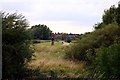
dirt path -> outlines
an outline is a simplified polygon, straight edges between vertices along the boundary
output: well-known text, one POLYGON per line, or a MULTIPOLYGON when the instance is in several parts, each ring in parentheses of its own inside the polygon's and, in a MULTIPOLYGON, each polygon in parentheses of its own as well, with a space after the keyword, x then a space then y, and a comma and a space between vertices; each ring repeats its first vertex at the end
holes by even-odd
POLYGON ((67 46, 71 43, 64 42, 63 45, 67 46))

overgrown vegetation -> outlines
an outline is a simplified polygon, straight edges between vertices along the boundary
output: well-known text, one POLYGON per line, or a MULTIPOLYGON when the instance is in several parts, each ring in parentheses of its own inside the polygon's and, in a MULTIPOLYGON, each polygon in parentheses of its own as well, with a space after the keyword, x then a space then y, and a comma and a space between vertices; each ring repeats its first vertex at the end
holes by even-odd
MULTIPOLYGON (((54 77, 59 78, 68 77, 70 78, 75 77, 73 78, 77 77, 81 77, 83 72, 84 72, 84 63, 82 62, 76 62, 68 60, 64 58, 65 56, 65 55, 64 51, 67 46, 63 45, 62 42, 55 42, 54 47, 53 45, 52 47, 50 42, 46 42, 46 43, 35 44, 34 46, 35 50, 35 56, 37 57, 33 57, 33 59, 36 59, 29 63, 31 70, 32 68, 37 69, 35 68, 39 69, 40 72, 44 74, 48 77, 54 77)), ((40 76, 39 74, 38 76, 40 76)))
POLYGON ((96 51, 96 56, 94 64, 95 63, 96 74, 98 75, 99 73, 99 77, 104 78, 115 78, 120 79, 120 70, 119 72, 120 68, 119 65, 120 67, 120 44, 114 44, 108 47, 104 47, 100 48, 97 50, 96 51))
POLYGON ((29 32, 26 28, 27 26, 28 28, 28 24, 26 19, 20 14, 19 16, 17 13, 9 14, 2 13, 2 64, 3 62, 2 66, 3 70, 2 69, 2 73, 3 71, 2 76, 3 74, 2 78, 5 79, 18 79, 24 77, 26 74, 27 76, 26 70, 27 70, 25 66, 31 59, 33 54, 33 51, 31 47, 30 48, 31 42, 30 43, 31 39, 31 36, 29 32))
POLYGON ((119 56, 119 50, 118 50, 120 46, 120 27, 119 22, 120 24, 119 15, 120 17, 119 11, 120 13, 120 6, 117 7, 113 6, 108 10, 106 10, 103 16, 103 22, 100 23, 95 26, 95 30, 93 32, 87 33, 81 36, 77 42, 79 43, 74 44, 67 49, 66 52, 66 56, 70 59, 76 60, 76 59, 80 61, 85 61, 87 62, 86 66, 88 69, 87 73, 89 74, 88 77, 97 78, 107 78, 105 79, 114 78, 119 78, 120 74, 120 72, 116 70, 119 70, 119 68, 115 66, 119 66, 120 64, 120 60, 118 54, 119 56))
MULTIPOLYGON (((13 80, 27 77, 35 77, 33 76, 42 77, 61 77, 59 78, 66 77, 84 77, 105 79, 116 78, 120 78, 120 48, 120 5, 118 5, 118 7, 113 6, 109 9, 105 11, 102 19, 103 19, 101 23, 95 24, 94 28, 96 29, 92 32, 89 32, 82 35, 68 46, 63 45, 63 41, 61 42, 55 42, 55 46, 51 46, 50 38, 51 36, 51 30, 45 25, 38 25, 32 26, 31 30, 26 28, 29 26, 27 20, 22 15, 18 15, 17 13, 12 14, 8 14, 2 13, 2 48, 3 74, 3 79, 13 79, 13 80), (37 57, 33 57, 33 46, 35 50, 35 56, 37 57), (32 36, 36 39, 43 39, 41 40, 33 40, 31 41, 32 37, 32 36), (31 46, 31 42, 32 42, 37 44, 32 45, 31 46), (31 62, 31 59, 35 59, 33 60, 31 62)), ((66 35, 68 34, 63 34, 61 37, 62 40, 66 40, 66 35)), ((68 39, 67 38, 68 42, 72 42, 68 39)))

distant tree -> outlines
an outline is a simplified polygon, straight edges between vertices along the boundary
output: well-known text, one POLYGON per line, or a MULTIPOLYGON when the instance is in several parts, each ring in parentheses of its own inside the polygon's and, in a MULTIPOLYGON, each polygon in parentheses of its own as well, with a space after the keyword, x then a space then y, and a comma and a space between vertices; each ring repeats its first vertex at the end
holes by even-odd
POLYGON ((61 38, 62 40, 66 40, 68 35, 67 33, 63 33, 62 35, 61 33, 61 38))
POLYGON ((45 25, 38 24, 40 25, 35 25, 31 27, 31 31, 32 29, 34 39, 38 39, 47 40, 51 38, 51 35, 52 31, 45 25))
POLYGON ((19 15, 16 13, 10 14, 6 14, 2 12, 1 11, 2 17, 2 61, 3 65, 2 63, 3 72, 2 70, 3 79, 8 79, 15 80, 15 78, 20 78, 24 77, 26 73, 26 69, 25 65, 26 65, 28 61, 30 61, 33 54, 33 51, 31 47, 30 48, 31 35, 30 35, 28 30, 26 28, 28 27, 28 23, 26 19, 20 14, 19 15))

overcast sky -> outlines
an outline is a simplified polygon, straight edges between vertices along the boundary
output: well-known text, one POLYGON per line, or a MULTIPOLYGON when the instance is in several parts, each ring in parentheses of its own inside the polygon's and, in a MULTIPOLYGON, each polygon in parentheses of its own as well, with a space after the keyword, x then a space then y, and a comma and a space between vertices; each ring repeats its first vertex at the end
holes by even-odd
POLYGON ((31 26, 37 24, 44 24, 48 26, 53 32, 57 32, 76 33, 80 33, 89 32, 93 30, 93 25, 97 23, 97 22, 101 22, 103 13, 104 13, 104 10, 109 8, 112 5, 117 5, 119 1, 120 0, 0 0, 0 10, 4 11, 8 13, 13 13, 17 11, 18 14, 22 13, 29 22, 31 26))

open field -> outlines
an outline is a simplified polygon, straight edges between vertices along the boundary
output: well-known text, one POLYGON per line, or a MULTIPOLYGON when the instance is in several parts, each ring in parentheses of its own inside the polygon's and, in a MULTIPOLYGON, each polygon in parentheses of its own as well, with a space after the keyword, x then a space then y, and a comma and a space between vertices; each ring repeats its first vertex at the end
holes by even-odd
POLYGON ((37 56, 32 58, 35 59, 31 61, 29 65, 30 67, 31 68, 38 69, 44 74, 48 76, 52 76, 53 75, 59 77, 66 77, 64 76, 71 77, 76 77, 81 76, 81 75, 84 71, 84 64, 81 62, 76 62, 65 59, 65 52, 64 52, 66 47, 70 45, 66 44, 68 45, 64 45, 67 43, 62 44, 62 42, 55 42, 55 43, 52 47, 50 42, 45 42, 47 43, 42 43, 36 44, 34 45, 35 51, 35 56, 37 56))

